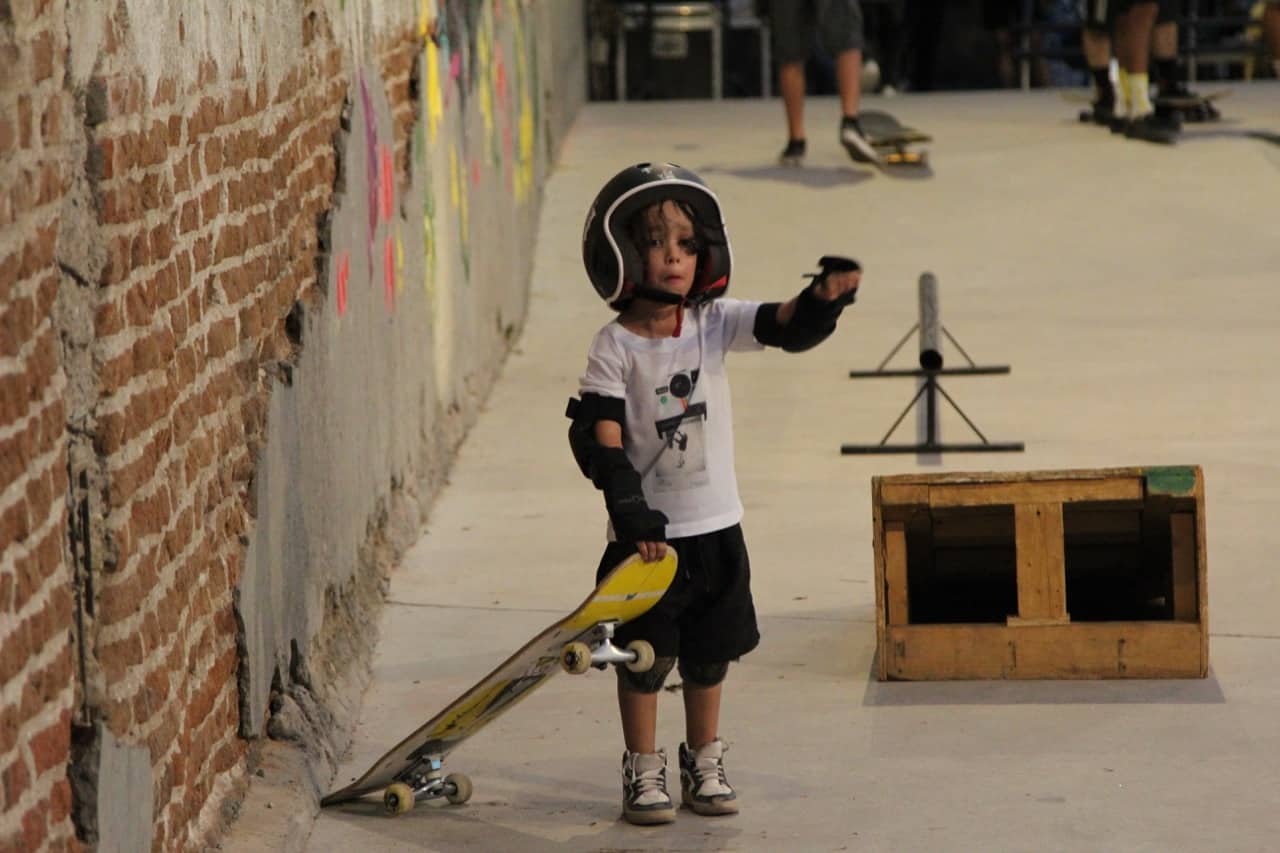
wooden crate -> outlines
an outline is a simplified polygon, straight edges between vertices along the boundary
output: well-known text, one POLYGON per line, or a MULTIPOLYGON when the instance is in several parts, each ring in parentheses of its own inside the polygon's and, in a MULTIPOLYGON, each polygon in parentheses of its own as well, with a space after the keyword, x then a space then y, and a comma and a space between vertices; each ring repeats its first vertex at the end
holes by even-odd
POLYGON ((887 680, 1205 677, 1209 665, 1203 475, 1199 466, 891 476, 872 479, 879 678, 887 680))

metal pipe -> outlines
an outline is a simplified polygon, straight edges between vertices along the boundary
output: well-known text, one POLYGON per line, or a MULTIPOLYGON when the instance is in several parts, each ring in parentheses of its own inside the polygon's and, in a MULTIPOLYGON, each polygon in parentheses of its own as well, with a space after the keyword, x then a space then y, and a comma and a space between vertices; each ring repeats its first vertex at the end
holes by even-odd
POLYGON ((936 276, 929 272, 925 272, 920 276, 918 284, 919 304, 919 362, 922 369, 929 370, 940 370, 944 364, 941 349, 941 326, 938 299, 938 288, 936 276))

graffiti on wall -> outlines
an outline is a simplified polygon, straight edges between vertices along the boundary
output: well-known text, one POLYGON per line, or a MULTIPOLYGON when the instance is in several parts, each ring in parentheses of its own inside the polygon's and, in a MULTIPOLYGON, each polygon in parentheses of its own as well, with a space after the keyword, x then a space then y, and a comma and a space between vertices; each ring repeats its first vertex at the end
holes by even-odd
MULTIPOLYGON (((528 0, 421 0, 417 30, 421 43, 418 115, 422 116, 413 129, 414 162, 423 178, 422 219, 423 287, 433 314, 444 309, 439 271, 440 239, 454 238, 462 275, 446 287, 466 287, 471 275, 471 196, 486 181, 498 181, 515 206, 529 202, 535 178, 535 128, 538 124, 535 48, 526 25, 528 0), (478 135, 467 112, 470 105, 478 114, 478 135), (449 217, 449 229, 442 228, 441 216, 449 217)), ((405 246, 397 220, 393 144, 380 133, 370 80, 362 72, 357 83, 364 120, 366 199, 365 268, 370 285, 380 284, 385 311, 393 313, 404 286, 405 246), (381 282, 373 282, 380 264, 381 282)), ((361 293, 351 293, 351 258, 346 251, 335 258, 334 284, 339 318, 361 303, 361 293)))

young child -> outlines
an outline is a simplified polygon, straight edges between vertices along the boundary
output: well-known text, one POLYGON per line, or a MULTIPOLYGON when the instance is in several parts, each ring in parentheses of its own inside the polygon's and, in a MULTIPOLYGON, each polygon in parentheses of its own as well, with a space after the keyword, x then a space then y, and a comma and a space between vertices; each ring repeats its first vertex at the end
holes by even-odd
POLYGON ((638 551, 647 562, 662 558, 667 547, 676 548, 680 569, 668 592, 650 612, 617 630, 619 644, 642 638, 652 643, 657 658, 652 670, 637 675, 617 666, 619 707, 626 750, 622 759, 624 817, 636 825, 674 821, 675 811, 665 785, 666 753, 656 745, 657 694, 674 665, 682 676, 687 740, 679 748, 682 800, 700 816, 737 813, 737 797, 726 778, 718 726, 723 681, 730 663, 756 647, 759 637, 749 582, 749 563, 740 523, 743 512, 736 484, 726 353, 775 346, 792 352, 808 349, 830 335, 844 306, 851 303, 861 275, 855 262, 842 259, 844 271, 821 276, 787 303, 761 303, 725 298, 733 258, 717 198, 694 173, 669 163, 644 163, 625 169, 604 186, 589 211, 584 232, 584 261, 595 291, 620 315, 595 335, 580 386, 581 399, 570 400, 570 444, 581 469, 603 493, 610 521, 609 542, 598 568, 597 580, 627 555, 638 551))

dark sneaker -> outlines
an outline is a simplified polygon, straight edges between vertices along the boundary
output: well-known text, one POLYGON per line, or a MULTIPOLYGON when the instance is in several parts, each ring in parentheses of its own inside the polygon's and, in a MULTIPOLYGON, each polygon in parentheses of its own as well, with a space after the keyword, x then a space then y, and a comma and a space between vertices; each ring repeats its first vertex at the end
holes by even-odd
POLYGON ((666 751, 660 750, 654 754, 643 754, 624 752, 622 765, 623 785, 623 815, 628 822, 638 825, 648 825, 668 823, 675 821, 675 809, 667 793, 665 773, 666 767, 666 751))
POLYGON ((708 816, 737 814, 739 810, 736 794, 727 781, 722 757, 727 747, 719 738, 695 751, 690 751, 684 743, 680 745, 679 758, 683 804, 697 814, 708 816))
POLYGON ((839 140, 854 162, 880 164, 880 157, 868 140, 857 119, 852 117, 845 117, 842 121, 839 131, 839 140))
POLYGON ((801 166, 806 153, 806 141, 803 139, 791 139, 779 157, 779 163, 784 166, 801 166))
POLYGON ((1160 144, 1173 144, 1176 140, 1181 129, 1180 123, 1152 113, 1131 119, 1125 132, 1125 137, 1160 144))
POLYGON ((1090 123, 1110 127, 1117 118, 1114 100, 1099 100, 1092 103, 1090 109, 1080 111, 1079 120, 1084 123, 1090 123))

